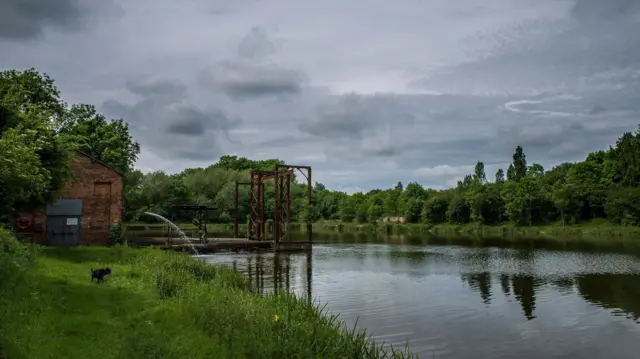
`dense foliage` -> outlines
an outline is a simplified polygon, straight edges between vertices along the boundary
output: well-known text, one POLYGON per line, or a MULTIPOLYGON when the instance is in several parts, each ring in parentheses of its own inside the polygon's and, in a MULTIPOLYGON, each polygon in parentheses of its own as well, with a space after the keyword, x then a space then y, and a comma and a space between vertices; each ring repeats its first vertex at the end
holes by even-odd
MULTIPOLYGON (((158 171, 144 174, 132 168, 141 148, 131 137, 127 123, 120 119, 108 121, 90 105, 76 105, 69 107, 60 100, 59 92, 50 78, 31 69, 24 71, 7 71, 0 74, 0 154, 0 196, 3 200, 0 209, 0 217, 6 218, 17 210, 41 205, 54 199, 61 183, 68 178, 69 148, 78 148, 109 164, 125 174, 124 205, 124 221, 146 220, 142 212, 150 211, 178 220, 186 220, 190 215, 174 210, 173 205, 188 204, 208 205, 214 208, 207 217, 214 222, 230 222, 233 218, 235 180, 248 181, 249 170, 270 170, 283 161, 278 159, 255 160, 234 156, 224 156, 207 168, 189 168, 175 175, 158 171)), ((404 217, 411 223, 495 224, 510 223, 525 226, 553 223, 572 224, 599 218, 617 225, 640 225, 640 129, 634 133, 624 133, 612 148, 589 154, 583 162, 562 164, 547 171, 539 164, 528 164, 524 149, 519 146, 515 149, 512 162, 505 170, 498 170, 493 180, 488 180, 483 162, 478 162, 473 173, 464 177, 455 188, 437 191, 413 182, 404 186, 400 181, 394 188, 351 194, 328 190, 321 183, 314 183, 311 209, 306 204, 307 185, 297 182, 292 189, 292 218, 298 221, 330 219, 350 222, 373 223, 385 216, 404 217)), ((243 223, 248 215, 248 188, 240 187, 240 214, 243 223)), ((273 207, 273 184, 267 183, 265 215, 271 218, 273 207)))
POLYGON ((9 222, 18 211, 29 211, 54 201, 58 196, 62 184, 72 176, 69 167, 71 149, 80 149, 108 163, 123 173, 127 173, 131 170, 140 150, 138 145, 130 136, 127 124, 121 119, 108 121, 90 105, 76 105, 69 107, 61 100, 59 91, 50 77, 33 69, 22 71, 11 70, 0 73, 0 155, 0 222, 9 222))

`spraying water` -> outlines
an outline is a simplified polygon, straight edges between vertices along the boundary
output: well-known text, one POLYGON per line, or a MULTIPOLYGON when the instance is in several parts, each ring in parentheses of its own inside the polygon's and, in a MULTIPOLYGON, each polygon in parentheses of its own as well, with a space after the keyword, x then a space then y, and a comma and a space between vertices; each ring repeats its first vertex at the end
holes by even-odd
POLYGON ((150 212, 143 212, 146 214, 161 220, 162 221, 166 223, 181 237, 179 238, 186 240, 189 244, 191 248, 192 253, 198 255, 200 254, 195 247, 191 241, 181 229, 175 224, 166 218, 158 214, 150 212))

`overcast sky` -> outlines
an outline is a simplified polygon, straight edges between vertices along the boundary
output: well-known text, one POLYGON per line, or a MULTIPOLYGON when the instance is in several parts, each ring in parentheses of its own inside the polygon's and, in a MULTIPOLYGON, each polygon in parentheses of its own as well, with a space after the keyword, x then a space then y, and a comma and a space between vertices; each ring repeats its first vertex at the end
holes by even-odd
POLYGON ((280 157, 288 163, 314 166, 314 178, 331 188, 350 192, 416 181, 433 188, 451 187, 480 160, 485 162, 489 179, 510 161, 515 145, 522 145, 529 160, 548 168, 560 162, 582 160, 589 151, 608 148, 625 131, 633 131, 640 120, 640 0, 321 0, 182 0, 0 0, 0 65, 3 69, 35 67, 55 78, 67 103, 92 103, 108 116, 125 118, 143 149, 137 165, 142 171, 157 170, 176 172, 188 167, 208 166, 225 153, 257 159, 280 157))

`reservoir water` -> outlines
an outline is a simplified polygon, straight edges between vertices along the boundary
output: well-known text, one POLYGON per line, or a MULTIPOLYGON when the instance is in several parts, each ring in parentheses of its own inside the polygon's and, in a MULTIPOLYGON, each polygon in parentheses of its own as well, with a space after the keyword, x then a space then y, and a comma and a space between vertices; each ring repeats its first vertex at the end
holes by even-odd
POLYGON ((401 348, 407 341, 411 351, 423 358, 455 359, 500 358, 536 359, 547 358, 629 359, 640 357, 640 258, 629 254, 531 249, 465 247, 450 245, 422 245, 330 242, 314 244, 313 252, 288 254, 258 253, 220 254, 206 256, 206 261, 230 266, 248 275, 254 287, 263 293, 279 288, 310 297, 322 304, 327 303, 327 310, 338 314, 351 326, 355 324, 371 333, 374 337, 401 348))

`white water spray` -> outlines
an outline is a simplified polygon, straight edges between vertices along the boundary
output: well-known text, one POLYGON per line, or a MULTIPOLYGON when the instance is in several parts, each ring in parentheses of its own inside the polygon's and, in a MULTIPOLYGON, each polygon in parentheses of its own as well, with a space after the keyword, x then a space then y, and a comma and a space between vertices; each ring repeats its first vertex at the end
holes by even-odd
POLYGON ((191 248, 193 254, 198 255, 200 254, 195 247, 191 241, 181 229, 175 224, 166 218, 158 214, 150 212, 144 212, 144 214, 146 214, 161 220, 162 221, 166 223, 181 237, 179 238, 186 240, 189 244, 191 248))

